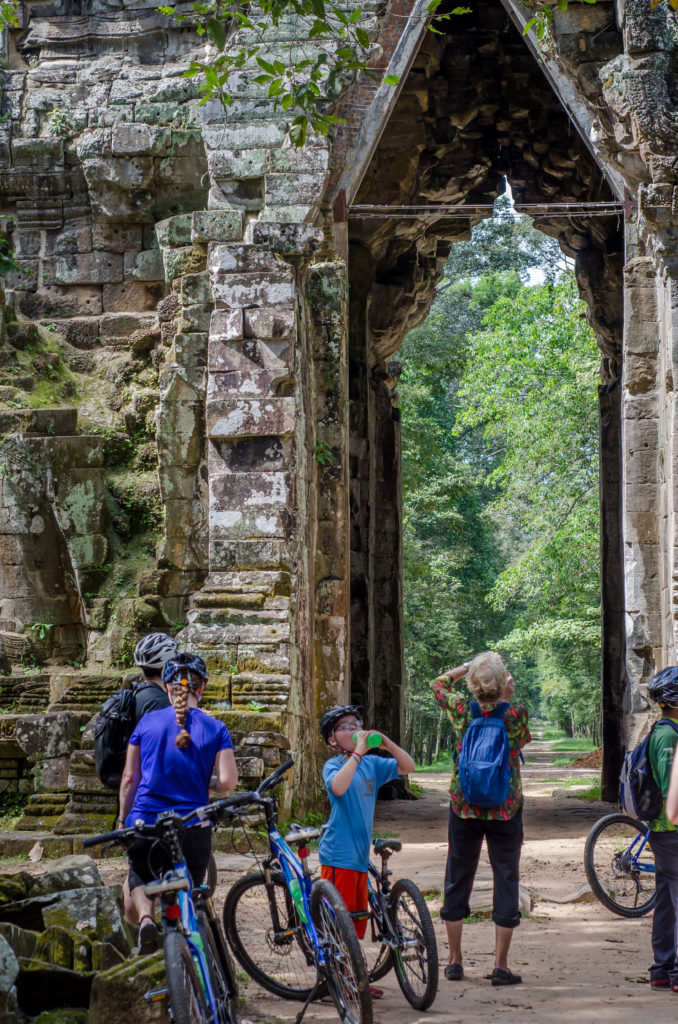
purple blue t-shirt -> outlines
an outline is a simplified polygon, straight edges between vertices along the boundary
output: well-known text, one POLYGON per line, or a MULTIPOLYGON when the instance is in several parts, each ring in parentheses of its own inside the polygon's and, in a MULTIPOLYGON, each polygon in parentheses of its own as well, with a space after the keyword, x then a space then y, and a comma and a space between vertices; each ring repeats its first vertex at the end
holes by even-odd
POLYGON ((183 815, 209 801, 209 784, 217 753, 233 746, 229 731, 223 723, 196 708, 189 708, 186 718, 186 726, 191 736, 191 743, 184 749, 177 748, 175 741, 180 731, 173 706, 147 713, 138 723, 129 741, 131 745, 140 747, 142 777, 135 797, 134 804, 126 819, 126 825, 130 826, 140 818, 151 825, 159 813, 171 809, 183 815))
POLYGON ((320 864, 324 865, 366 872, 368 867, 373 820, 378 788, 399 776, 396 760, 392 757, 364 756, 356 768, 350 785, 342 796, 333 795, 331 786, 334 776, 346 762, 345 756, 340 755, 328 759, 323 768, 323 778, 330 799, 331 811, 328 825, 319 845, 320 864))

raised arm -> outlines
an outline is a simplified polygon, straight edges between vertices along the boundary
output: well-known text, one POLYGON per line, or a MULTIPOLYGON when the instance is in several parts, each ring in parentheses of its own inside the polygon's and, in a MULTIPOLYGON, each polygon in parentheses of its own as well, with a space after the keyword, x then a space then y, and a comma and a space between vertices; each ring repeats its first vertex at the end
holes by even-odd
POLYGON ((440 675, 433 681, 429 683, 431 689, 437 702, 445 709, 449 708, 450 698, 454 685, 468 672, 469 663, 464 663, 440 675))

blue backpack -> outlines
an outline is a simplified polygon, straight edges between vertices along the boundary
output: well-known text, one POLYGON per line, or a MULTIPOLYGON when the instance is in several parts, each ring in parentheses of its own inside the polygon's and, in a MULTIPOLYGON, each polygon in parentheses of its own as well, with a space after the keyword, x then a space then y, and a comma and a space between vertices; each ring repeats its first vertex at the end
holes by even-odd
POLYGON ((503 716, 510 705, 506 702, 500 702, 489 716, 483 716, 478 701, 470 701, 472 720, 464 735, 458 763, 458 771, 461 790, 466 803, 481 807, 495 807, 504 803, 508 796, 511 776, 510 757, 510 744, 503 716))
POLYGON ((647 736, 634 748, 625 755, 619 779, 619 803, 625 813, 642 821, 650 821, 661 813, 663 806, 663 796, 652 771, 649 755, 649 743, 655 727, 660 724, 669 724, 678 733, 678 724, 669 719, 661 719, 653 725, 647 736))

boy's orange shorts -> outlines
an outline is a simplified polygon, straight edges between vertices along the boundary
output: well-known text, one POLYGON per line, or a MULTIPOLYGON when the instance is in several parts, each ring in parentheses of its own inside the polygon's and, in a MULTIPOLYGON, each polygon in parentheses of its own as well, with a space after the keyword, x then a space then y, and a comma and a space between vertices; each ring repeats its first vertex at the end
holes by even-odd
MULTIPOLYGON (((321 878, 329 880, 338 890, 349 912, 362 911, 368 911, 368 877, 366 872, 350 869, 321 865, 321 878)), ((367 919, 352 922, 359 938, 363 938, 366 931, 367 919)))

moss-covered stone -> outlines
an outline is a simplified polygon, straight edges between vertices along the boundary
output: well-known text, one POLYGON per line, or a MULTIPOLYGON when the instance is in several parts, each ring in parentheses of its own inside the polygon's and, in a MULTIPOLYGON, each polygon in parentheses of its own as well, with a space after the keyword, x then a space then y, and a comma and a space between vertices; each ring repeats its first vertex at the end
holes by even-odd
POLYGON ((167 1005, 165 1000, 149 1004, 144 998, 144 993, 165 983, 165 973, 162 952, 128 962, 95 976, 91 992, 89 1024, 165 1024, 167 1017, 167 1005))

